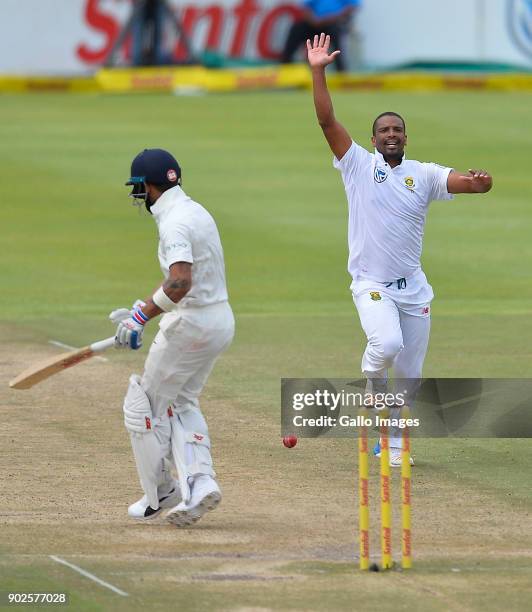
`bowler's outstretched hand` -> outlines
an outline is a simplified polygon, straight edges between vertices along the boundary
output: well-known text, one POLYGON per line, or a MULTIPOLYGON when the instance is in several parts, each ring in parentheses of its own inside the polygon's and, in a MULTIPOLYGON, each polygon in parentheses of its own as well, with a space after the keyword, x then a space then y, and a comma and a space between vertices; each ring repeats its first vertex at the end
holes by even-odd
POLYGON ((321 33, 319 37, 315 35, 312 44, 309 38, 307 41, 307 45, 308 61, 311 67, 324 67, 332 63, 336 56, 340 54, 340 50, 336 50, 329 54, 330 40, 330 36, 323 33, 321 33))
POLYGON ((466 179, 470 182, 472 191, 476 193, 485 193, 491 189, 492 185, 492 178, 486 171, 482 170, 477 170, 469 169, 469 175, 466 179))
POLYGON ((487 172, 483 170, 478 170, 470 169, 467 175, 453 170, 448 176, 447 185, 449 193, 457 194, 464 193, 487 193, 492 187, 493 181, 491 175, 487 172))

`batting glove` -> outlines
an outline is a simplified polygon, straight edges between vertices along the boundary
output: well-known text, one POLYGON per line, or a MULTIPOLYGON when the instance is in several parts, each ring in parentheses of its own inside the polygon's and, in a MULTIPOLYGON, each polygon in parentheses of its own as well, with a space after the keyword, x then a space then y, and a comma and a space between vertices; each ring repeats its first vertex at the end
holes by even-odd
POLYGON ((118 348, 130 348, 137 351, 142 345, 142 337, 145 325, 149 319, 144 314, 139 306, 132 313, 130 317, 119 322, 115 337, 115 346, 118 348))
POLYGON ((138 308, 142 308, 147 304, 143 301, 139 299, 134 302, 134 303, 131 309, 125 308, 121 308, 114 310, 109 314, 109 318, 111 322, 117 325, 121 322, 127 319, 133 315, 134 311, 138 308))

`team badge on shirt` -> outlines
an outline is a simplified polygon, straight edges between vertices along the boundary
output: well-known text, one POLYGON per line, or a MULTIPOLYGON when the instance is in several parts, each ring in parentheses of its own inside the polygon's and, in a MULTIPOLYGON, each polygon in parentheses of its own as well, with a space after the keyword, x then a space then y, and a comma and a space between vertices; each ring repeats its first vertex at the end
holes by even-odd
POLYGON ((378 301, 382 299, 380 293, 375 291, 371 291, 373 292, 370 292, 370 296, 373 301, 378 301))
POLYGON ((376 167, 374 171, 374 178, 375 182, 379 183, 383 183, 387 178, 388 175, 386 171, 380 168, 376 167))
POLYGON ((409 176, 406 176, 404 180, 405 185, 409 190, 413 190, 415 187, 415 181, 413 177, 409 176))

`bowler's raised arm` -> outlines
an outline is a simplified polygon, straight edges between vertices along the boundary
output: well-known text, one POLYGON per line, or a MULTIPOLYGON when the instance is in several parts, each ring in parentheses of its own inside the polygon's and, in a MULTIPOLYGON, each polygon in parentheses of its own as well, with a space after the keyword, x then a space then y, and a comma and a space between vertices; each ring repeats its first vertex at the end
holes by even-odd
POLYGON ((351 147, 352 140, 346 129, 336 120, 330 95, 327 86, 325 71, 326 66, 333 62, 335 57, 341 52, 337 50, 329 54, 330 36, 323 33, 319 36, 315 36, 313 42, 307 40, 308 61, 311 68, 313 85, 313 96, 318 122, 332 151, 339 161, 351 147))

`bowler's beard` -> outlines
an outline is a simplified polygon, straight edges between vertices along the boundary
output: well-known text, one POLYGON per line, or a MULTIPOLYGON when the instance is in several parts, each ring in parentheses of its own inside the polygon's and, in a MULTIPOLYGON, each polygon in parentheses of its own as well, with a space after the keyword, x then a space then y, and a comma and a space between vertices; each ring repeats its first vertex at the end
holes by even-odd
POLYGON ((383 157, 386 162, 393 161, 401 162, 402 159, 404 155, 404 148, 393 153, 389 153, 384 150, 379 152, 383 155, 383 157))

